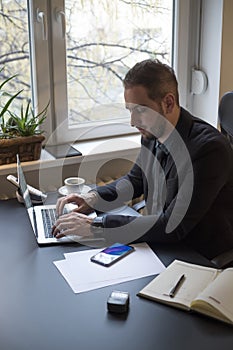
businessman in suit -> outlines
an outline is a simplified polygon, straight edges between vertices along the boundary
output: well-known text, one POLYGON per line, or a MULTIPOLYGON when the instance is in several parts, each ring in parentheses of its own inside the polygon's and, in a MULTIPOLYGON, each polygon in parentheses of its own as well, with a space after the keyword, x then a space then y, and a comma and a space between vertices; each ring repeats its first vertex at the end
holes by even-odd
POLYGON ((74 202, 79 206, 72 213, 61 216, 57 221, 53 229, 53 234, 58 238, 69 234, 89 236, 104 237, 107 243, 111 243, 119 241, 125 243, 138 241, 171 243, 179 241, 183 241, 210 259, 219 254, 233 247, 233 152, 226 138, 218 130, 202 120, 193 116, 179 105, 178 85, 176 77, 172 68, 156 60, 145 60, 135 65, 126 75, 124 81, 124 91, 125 105, 131 115, 131 125, 137 128, 141 134, 141 150, 135 163, 128 174, 110 184, 96 188, 85 195, 74 194, 57 200, 57 213, 61 215, 65 204, 69 202, 74 202), (94 209, 98 211, 106 212, 144 194, 146 205, 144 216, 139 217, 105 214, 102 218, 92 219, 85 215, 94 209))

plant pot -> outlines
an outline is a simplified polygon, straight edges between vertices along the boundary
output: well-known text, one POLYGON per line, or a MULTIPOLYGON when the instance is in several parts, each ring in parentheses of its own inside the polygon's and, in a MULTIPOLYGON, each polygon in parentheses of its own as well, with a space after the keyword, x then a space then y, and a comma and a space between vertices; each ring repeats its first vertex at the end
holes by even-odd
POLYGON ((43 135, 32 135, 34 136, 19 137, 8 139, 0 139, 0 165, 14 163, 16 162, 16 154, 19 154, 20 162, 31 161, 36 160, 40 158, 42 146, 42 143, 45 138, 43 135))

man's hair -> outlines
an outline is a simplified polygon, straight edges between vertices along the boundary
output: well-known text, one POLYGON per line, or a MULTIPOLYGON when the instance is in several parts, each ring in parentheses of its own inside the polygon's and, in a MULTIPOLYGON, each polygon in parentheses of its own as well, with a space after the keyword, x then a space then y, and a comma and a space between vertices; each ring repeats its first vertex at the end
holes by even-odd
POLYGON ((178 85, 176 77, 173 69, 169 66, 163 63, 156 59, 149 59, 138 63, 128 71, 123 81, 125 89, 133 88, 133 86, 140 85, 146 88, 148 93, 148 97, 154 100, 161 100, 167 93, 172 92, 175 97, 177 105, 179 105, 178 85))

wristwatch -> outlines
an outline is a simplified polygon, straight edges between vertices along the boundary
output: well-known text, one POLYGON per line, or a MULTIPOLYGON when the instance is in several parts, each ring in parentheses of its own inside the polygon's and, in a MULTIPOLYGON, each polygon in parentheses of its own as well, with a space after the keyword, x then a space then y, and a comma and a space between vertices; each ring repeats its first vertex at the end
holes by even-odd
POLYGON ((92 221, 91 226, 91 232, 93 233, 94 237, 98 238, 102 238, 104 235, 104 216, 98 216, 92 221))

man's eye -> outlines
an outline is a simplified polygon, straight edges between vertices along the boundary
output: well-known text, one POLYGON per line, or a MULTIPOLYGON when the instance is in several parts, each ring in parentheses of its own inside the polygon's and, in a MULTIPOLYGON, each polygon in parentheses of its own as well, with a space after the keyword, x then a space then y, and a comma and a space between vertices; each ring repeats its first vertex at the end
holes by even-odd
POLYGON ((139 113, 140 114, 147 112, 146 111, 146 107, 142 106, 138 106, 136 107, 135 108, 135 112, 139 113))

